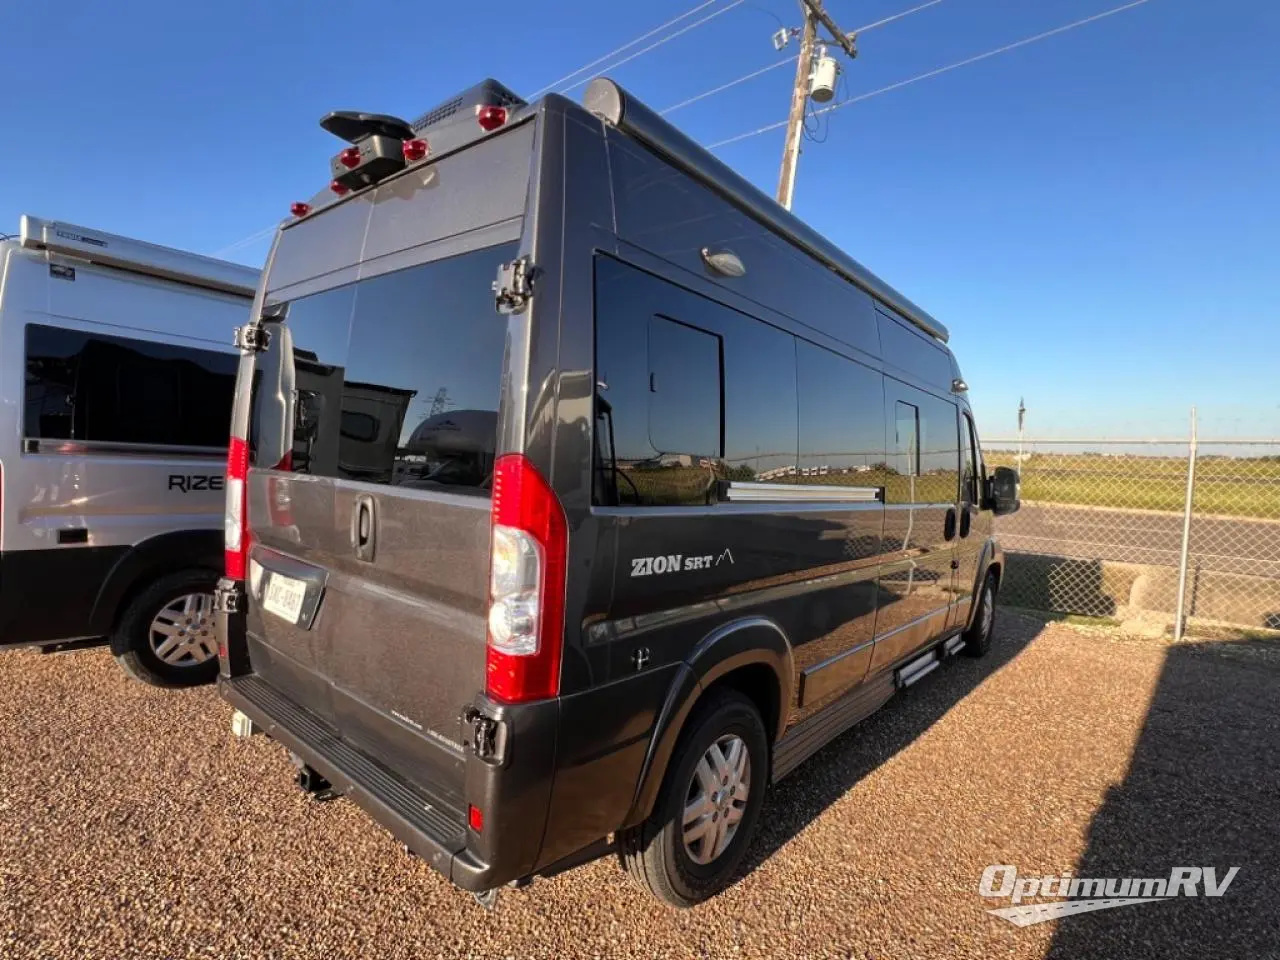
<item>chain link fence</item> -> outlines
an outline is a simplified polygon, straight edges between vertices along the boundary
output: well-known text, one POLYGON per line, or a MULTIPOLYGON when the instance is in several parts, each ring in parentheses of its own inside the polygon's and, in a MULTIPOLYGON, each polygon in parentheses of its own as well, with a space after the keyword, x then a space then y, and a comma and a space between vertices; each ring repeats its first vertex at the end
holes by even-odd
POLYGON ((1003 465, 1020 470, 1022 507, 1017 514, 996 519, 996 531, 1009 557, 1001 601, 1014 606, 1121 620, 1134 632, 1181 637, 1184 628, 1209 634, 1218 628, 1280 630, 1280 441, 1198 440, 1194 436, 1184 441, 1003 439, 984 443, 987 468, 1003 465))

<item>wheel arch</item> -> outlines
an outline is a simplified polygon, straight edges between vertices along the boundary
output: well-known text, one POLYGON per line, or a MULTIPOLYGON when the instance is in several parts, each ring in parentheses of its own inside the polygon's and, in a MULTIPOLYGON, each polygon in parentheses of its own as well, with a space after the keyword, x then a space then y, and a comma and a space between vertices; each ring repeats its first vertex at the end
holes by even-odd
POLYGON ((152 583, 164 576, 186 570, 208 570, 217 573, 222 566, 222 539, 219 530, 186 530, 160 534, 140 542, 123 555, 107 575, 95 601, 91 618, 95 631, 105 635, 112 635, 112 652, 119 654, 116 629, 124 612, 136 597, 152 583))
MULTIPOLYGON (((994 571, 997 577, 996 588, 998 593, 1005 571, 1005 561, 1003 549, 995 538, 989 538, 984 544, 980 556, 973 588, 973 596, 977 598, 988 575, 994 571)), ((966 629, 973 628, 979 605, 976 600, 970 606, 966 625, 966 629)))
POLYGON ((791 645, 782 629, 769 618, 754 616, 736 619, 711 630, 690 652, 670 687, 654 727, 632 806, 624 824, 630 826, 645 820, 652 811, 680 737, 692 712, 712 691, 727 688, 736 689, 759 707, 771 747, 784 732, 793 686, 794 668, 791 645))

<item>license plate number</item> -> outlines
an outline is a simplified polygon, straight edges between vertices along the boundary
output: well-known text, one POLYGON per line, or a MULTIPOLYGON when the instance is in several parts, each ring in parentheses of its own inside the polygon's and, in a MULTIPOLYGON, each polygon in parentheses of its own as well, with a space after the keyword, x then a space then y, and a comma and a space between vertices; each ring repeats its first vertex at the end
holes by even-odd
POLYGON ((306 582, 276 573, 272 573, 269 579, 263 601, 263 605, 266 610, 292 623, 297 624, 305 596, 306 582))

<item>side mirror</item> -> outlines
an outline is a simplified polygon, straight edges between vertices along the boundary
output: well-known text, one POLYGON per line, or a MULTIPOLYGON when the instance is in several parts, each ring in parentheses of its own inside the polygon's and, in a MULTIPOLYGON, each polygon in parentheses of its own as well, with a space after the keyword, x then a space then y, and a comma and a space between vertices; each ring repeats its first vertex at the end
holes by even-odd
POLYGON ((997 516, 1008 515, 1016 512, 1020 506, 1017 472, 1012 467, 996 467, 987 484, 987 494, 984 506, 989 509, 997 516))

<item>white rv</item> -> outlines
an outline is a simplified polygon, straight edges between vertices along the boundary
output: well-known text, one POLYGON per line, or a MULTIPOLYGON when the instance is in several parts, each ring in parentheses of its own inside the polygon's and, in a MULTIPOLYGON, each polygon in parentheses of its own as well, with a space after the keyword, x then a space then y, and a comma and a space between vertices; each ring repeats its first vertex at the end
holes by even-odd
POLYGON ((0 646, 34 645, 56 650, 109 641, 113 654, 133 677, 164 687, 212 681, 217 667, 211 598, 222 564, 221 534, 226 450, 237 361, 232 331, 246 321, 259 272, 247 267, 72 225, 23 216, 18 236, 0 239, 0 646))

